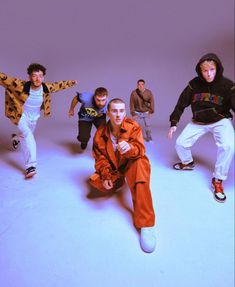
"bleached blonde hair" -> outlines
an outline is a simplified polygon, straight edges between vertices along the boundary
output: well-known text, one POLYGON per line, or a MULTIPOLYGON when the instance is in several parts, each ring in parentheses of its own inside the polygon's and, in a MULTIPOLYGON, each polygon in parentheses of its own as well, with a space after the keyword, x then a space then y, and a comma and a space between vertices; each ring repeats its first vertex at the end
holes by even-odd
POLYGON ((215 61, 211 60, 205 60, 207 61, 203 61, 200 65, 201 70, 202 69, 206 69, 216 67, 217 66, 215 61))

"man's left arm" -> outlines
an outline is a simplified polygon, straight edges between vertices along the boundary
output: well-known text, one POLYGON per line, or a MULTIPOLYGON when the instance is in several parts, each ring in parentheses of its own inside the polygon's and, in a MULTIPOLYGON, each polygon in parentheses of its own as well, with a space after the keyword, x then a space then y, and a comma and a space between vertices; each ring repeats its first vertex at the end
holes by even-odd
POLYGON ((70 80, 66 81, 62 81, 51 83, 45 83, 50 93, 58 92, 58 91, 70 88, 74 86, 74 85, 78 83, 77 82, 76 80, 70 80))
POLYGON ((154 97, 151 91, 150 92, 150 106, 149 110, 150 114, 153 114, 154 112, 154 97))

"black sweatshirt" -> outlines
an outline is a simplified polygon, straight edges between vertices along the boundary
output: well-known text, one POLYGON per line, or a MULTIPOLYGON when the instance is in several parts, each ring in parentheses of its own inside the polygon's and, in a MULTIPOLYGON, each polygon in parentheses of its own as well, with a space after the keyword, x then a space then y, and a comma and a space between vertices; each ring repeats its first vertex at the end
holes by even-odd
POLYGON ((223 76, 223 67, 221 62, 217 56, 213 52, 205 55, 201 58, 196 66, 196 71, 198 76, 191 80, 188 85, 183 91, 180 96, 173 112, 170 117, 171 126, 176 126, 179 121, 184 109, 190 105, 193 115, 192 121, 197 123, 204 124, 208 124, 216 122, 223 118, 232 118, 231 109, 235 112, 235 86, 234 82, 228 79, 223 76), (212 60, 216 62, 217 69, 215 79, 210 83, 206 81, 203 77, 201 73, 200 64, 206 60, 212 60))

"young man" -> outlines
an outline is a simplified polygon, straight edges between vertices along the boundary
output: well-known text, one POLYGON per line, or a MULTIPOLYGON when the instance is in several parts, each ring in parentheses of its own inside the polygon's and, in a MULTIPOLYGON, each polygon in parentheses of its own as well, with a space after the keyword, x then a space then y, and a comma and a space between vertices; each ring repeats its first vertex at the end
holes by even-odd
POLYGON ((170 116, 171 127, 167 136, 171 139, 177 128, 176 126, 185 108, 190 105, 192 110, 193 116, 192 121, 187 125, 178 138, 176 142, 176 150, 181 161, 173 166, 176 170, 190 170, 194 169, 194 163, 191 151, 191 147, 200 137, 209 132, 213 134, 217 148, 217 156, 212 181, 212 189, 214 194, 214 198, 219 202, 225 202, 226 198, 222 185, 222 181, 226 179, 233 156, 234 150, 234 130, 231 121, 232 115, 229 109, 235 110, 235 86, 233 82, 223 76, 223 67, 221 62, 215 54, 211 53, 205 55, 201 58, 196 66, 197 77, 191 80, 180 96, 180 97, 173 112, 170 116))
POLYGON ((102 192, 107 192, 114 191, 121 187, 126 180, 131 192, 134 210, 134 225, 141 230, 140 242, 142 249, 146 252, 153 252, 155 248, 156 242, 155 234, 154 230, 155 218, 150 188, 150 164, 146 155, 142 133, 140 126, 134 121, 126 117, 126 112, 125 103, 120 99, 114 99, 109 102, 108 107, 107 114, 110 119, 108 123, 97 131, 94 138, 93 147, 93 153, 95 160, 95 166, 96 172, 90 178, 91 185, 102 192))
POLYGON ((81 149, 86 149, 91 133, 92 124, 94 124, 96 128, 100 127, 106 123, 106 113, 107 105, 108 93, 107 89, 103 87, 98 87, 94 93, 88 93, 86 92, 82 93, 78 93, 73 99, 70 106, 69 113, 69 117, 74 116, 74 109, 78 102, 82 104, 80 109, 78 113, 79 118, 78 123, 78 134, 77 138, 80 143, 81 141, 81 149))
POLYGON ((137 89, 133 90, 130 97, 130 112, 134 120, 138 121, 142 128, 143 134, 146 141, 152 141, 151 130, 150 120, 152 115, 154 112, 154 98, 152 92, 148 89, 145 88, 145 80, 141 79, 137 81, 137 89))
POLYGON ((37 63, 34 63, 29 66, 27 70, 29 77, 29 81, 26 81, 10 77, 0 72, 0 83, 5 89, 5 115, 10 119, 13 124, 17 125, 19 132, 19 136, 13 134, 12 140, 13 148, 17 149, 20 141, 24 157, 26 170, 25 173, 25 179, 29 178, 35 175, 37 162, 36 157, 36 142, 34 136, 34 132, 38 120, 40 116, 40 110, 43 110, 45 116, 50 116, 50 106, 51 98, 50 93, 56 92, 65 89, 69 88, 76 84, 76 81, 62 81, 54 83, 43 82, 46 71, 45 67, 37 63))

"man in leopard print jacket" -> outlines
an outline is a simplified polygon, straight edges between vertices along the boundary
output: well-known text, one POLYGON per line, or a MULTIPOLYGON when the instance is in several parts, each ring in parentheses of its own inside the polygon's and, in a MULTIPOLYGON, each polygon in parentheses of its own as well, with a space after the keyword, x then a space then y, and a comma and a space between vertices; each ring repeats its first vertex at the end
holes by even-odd
POLYGON ((37 163, 36 156, 36 142, 34 136, 34 132, 38 120, 40 116, 40 111, 43 110, 45 116, 49 116, 51 109, 51 98, 50 94, 61 90, 69 88, 78 83, 74 80, 54 82, 54 83, 44 82, 44 77, 46 73, 46 68, 40 64, 36 63, 32 63, 27 70, 29 77, 29 81, 22 80, 17 78, 10 77, 3 73, 0 73, 0 85, 5 88, 5 115, 10 119, 13 124, 17 125, 19 131, 19 135, 13 134, 12 139, 13 148, 17 149, 20 141, 24 157, 26 171, 25 172, 25 179, 30 178, 36 174, 36 167, 37 163))

